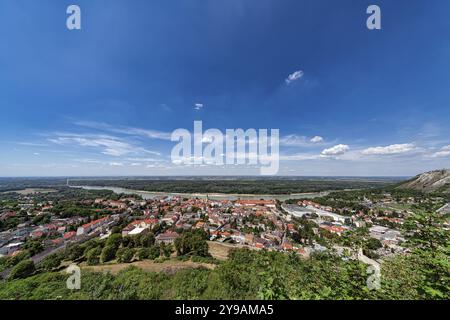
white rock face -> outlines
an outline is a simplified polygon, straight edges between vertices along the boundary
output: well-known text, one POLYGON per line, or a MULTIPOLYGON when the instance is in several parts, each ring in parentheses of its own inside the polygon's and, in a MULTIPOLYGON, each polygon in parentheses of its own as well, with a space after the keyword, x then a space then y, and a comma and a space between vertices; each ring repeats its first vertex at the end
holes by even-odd
POLYGON ((405 183, 400 186, 402 188, 406 188, 429 192, 437 191, 450 192, 450 169, 443 169, 441 170, 437 170, 424 173, 417 176, 411 180, 405 183))

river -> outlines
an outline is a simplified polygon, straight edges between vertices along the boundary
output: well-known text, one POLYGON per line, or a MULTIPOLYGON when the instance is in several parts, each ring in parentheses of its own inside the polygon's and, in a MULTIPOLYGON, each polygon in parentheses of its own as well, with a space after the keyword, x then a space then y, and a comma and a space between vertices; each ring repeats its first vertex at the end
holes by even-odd
POLYGON ((284 194, 275 195, 265 194, 229 194, 213 193, 209 194, 201 193, 181 193, 159 192, 136 190, 118 187, 100 186, 69 186, 75 188, 80 188, 88 190, 109 190, 119 194, 136 194, 147 200, 166 196, 172 197, 176 196, 188 198, 196 197, 205 199, 207 197, 211 200, 236 200, 240 199, 257 200, 262 199, 267 200, 276 199, 282 201, 290 199, 307 198, 313 199, 312 198, 324 196, 330 193, 331 191, 318 192, 312 193, 284 194))

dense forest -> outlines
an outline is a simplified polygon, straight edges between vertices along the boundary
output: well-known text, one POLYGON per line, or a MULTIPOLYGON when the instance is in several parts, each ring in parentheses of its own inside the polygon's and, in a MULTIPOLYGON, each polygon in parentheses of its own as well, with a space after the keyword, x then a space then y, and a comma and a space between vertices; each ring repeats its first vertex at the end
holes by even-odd
POLYGON ((27 188, 47 188, 60 187, 66 185, 68 179, 64 178, 36 178, 29 177, 25 178, 0 178, 0 192, 4 192, 21 190, 27 188))
POLYGON ((103 180, 99 179, 87 180, 71 180, 70 185, 77 185, 118 187, 156 192, 195 193, 220 193, 243 194, 284 194, 314 192, 333 190, 368 188, 382 187, 391 185, 399 181, 388 178, 365 178, 350 178, 346 179, 342 178, 300 178, 294 179, 290 178, 282 179, 245 179, 223 180, 219 179, 210 180, 203 179, 195 180, 169 180, 119 179, 103 180))

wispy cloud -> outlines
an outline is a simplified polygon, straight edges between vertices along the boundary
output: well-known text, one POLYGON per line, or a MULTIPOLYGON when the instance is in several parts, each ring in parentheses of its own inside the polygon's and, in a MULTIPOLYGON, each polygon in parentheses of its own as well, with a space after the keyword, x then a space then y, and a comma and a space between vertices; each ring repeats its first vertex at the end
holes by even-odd
POLYGON ((124 164, 120 162, 110 162, 109 165, 111 166, 115 166, 120 167, 124 166, 124 164))
POLYGON ((17 144, 22 146, 39 147, 46 147, 49 145, 47 144, 42 143, 26 142, 18 142, 17 144))
POLYGON ((325 141, 324 140, 323 138, 319 136, 315 136, 311 138, 308 138, 308 137, 295 134, 289 134, 291 135, 286 135, 280 138, 280 145, 286 146, 297 147, 302 147, 311 146, 314 144, 319 144, 325 141))
POLYGON ((302 154, 284 155, 280 155, 280 160, 287 161, 298 161, 313 160, 317 160, 321 158, 320 155, 316 154, 312 154, 304 153, 306 154, 302 154))
POLYGON ((443 147, 437 152, 436 152, 431 156, 436 158, 438 157, 440 158, 443 157, 450 157, 450 145, 448 145, 443 147))
POLYGON ((93 129, 129 135, 142 136, 152 139, 166 140, 171 141, 171 133, 157 130, 145 129, 136 127, 120 126, 114 126, 106 123, 91 121, 78 121, 73 124, 77 124, 76 125, 93 129))
POLYGON ((135 146, 119 138, 108 135, 77 134, 71 133, 57 133, 55 137, 47 139, 49 141, 61 145, 77 145, 83 147, 94 148, 98 148, 102 154, 113 156, 121 156, 129 154, 149 153, 154 154, 156 153, 141 147, 135 146))
POLYGON ((304 73, 303 71, 299 70, 288 75, 288 76, 285 80, 286 84, 288 85, 293 82, 303 77, 304 73))
POLYGON ((203 103, 196 103, 195 102, 194 107, 195 110, 199 110, 203 109, 204 105, 203 103))
POLYGON ((159 162, 163 161, 163 159, 151 158, 145 157, 128 157, 123 160, 129 161, 140 162, 159 162))
POLYGON ((168 105, 164 103, 160 104, 159 107, 163 110, 167 112, 171 112, 172 110, 172 108, 168 105))

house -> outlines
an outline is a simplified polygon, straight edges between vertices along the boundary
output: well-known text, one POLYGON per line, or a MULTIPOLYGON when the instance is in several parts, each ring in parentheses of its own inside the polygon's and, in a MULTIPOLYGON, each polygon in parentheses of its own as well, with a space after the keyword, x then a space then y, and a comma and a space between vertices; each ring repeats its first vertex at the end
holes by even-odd
POLYGON ((274 208, 276 207, 275 202, 274 200, 237 200, 235 205, 248 207, 259 206, 264 206, 272 208, 274 208))
POLYGON ((76 236, 77 234, 77 232, 73 231, 69 231, 71 232, 66 232, 63 236, 64 240, 69 240, 76 236))
POLYGON ((157 244, 163 243, 168 244, 172 244, 179 236, 179 234, 174 232, 167 231, 167 232, 160 234, 155 238, 157 244))
POLYGON ((341 226, 331 225, 331 226, 323 224, 319 226, 319 227, 332 233, 336 234, 340 236, 340 235, 347 229, 341 226))
POLYGON ((244 243, 246 239, 246 237, 241 233, 234 233, 236 234, 232 234, 231 237, 232 240, 238 243, 244 243))
POLYGON ((135 228, 129 232, 128 233, 129 236, 132 236, 146 233, 149 230, 148 227, 137 227, 135 228))
POLYGON ((122 236, 130 235, 134 235, 142 233, 145 230, 147 230, 154 226, 154 225, 158 223, 158 219, 146 219, 142 220, 136 220, 127 225, 122 231, 122 236))
POLYGON ((375 225, 376 226, 372 226, 369 230, 371 236, 378 239, 382 239, 381 238, 389 229, 389 228, 381 226, 375 225))
POLYGON ((0 254, 5 255, 10 255, 15 253, 13 252, 17 252, 22 247, 23 243, 24 242, 17 242, 15 243, 11 243, 1 248, 0 249, 0 254))
POLYGON ((202 221, 198 221, 195 225, 195 226, 196 229, 200 229, 204 228, 205 224, 206 223, 202 221))
POLYGON ((359 228, 360 227, 364 227, 366 226, 366 222, 362 220, 354 220, 354 222, 353 222, 355 226, 359 228))
POLYGON ((245 234, 245 243, 249 244, 253 244, 254 240, 254 235, 252 234, 245 234))
POLYGON ((77 229, 77 235, 81 235, 86 234, 100 227, 105 224, 108 220, 108 219, 109 218, 105 217, 85 224, 81 226, 77 229))
POLYGON ((63 240, 62 238, 58 238, 56 239, 52 239, 51 241, 51 245, 56 246, 60 245, 61 243, 62 245, 63 240))
POLYGON ((120 201, 116 201, 111 200, 108 204, 110 204, 108 205, 114 208, 122 209, 126 209, 127 206, 126 203, 124 203, 120 201))
POLYGON ((178 221, 179 216, 177 214, 169 213, 168 212, 161 220, 161 222, 165 222, 167 225, 171 225, 178 221))
POLYGON ((33 239, 37 239, 42 237, 43 235, 44 237, 44 232, 39 230, 31 232, 30 237, 33 239))

